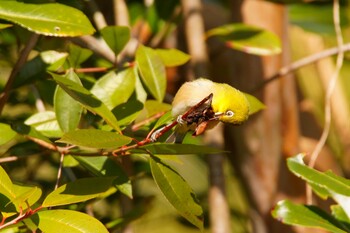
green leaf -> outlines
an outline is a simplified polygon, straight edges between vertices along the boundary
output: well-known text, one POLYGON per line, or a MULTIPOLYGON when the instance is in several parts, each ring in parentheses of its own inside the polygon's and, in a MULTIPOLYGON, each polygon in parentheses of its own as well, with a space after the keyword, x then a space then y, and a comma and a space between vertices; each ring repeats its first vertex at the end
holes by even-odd
POLYGON ((224 151, 212 147, 199 145, 188 144, 184 144, 162 143, 152 143, 154 144, 150 144, 143 146, 139 147, 139 149, 131 150, 134 152, 140 152, 145 153, 145 149, 146 150, 153 154, 162 155, 174 155, 195 154, 212 154, 223 153, 224 151))
POLYGON ((47 70, 51 71, 55 71, 59 69, 65 62, 68 55, 67 53, 62 53, 55 51, 50 50, 48 51, 43 51, 37 56, 25 63, 16 77, 14 81, 13 87, 16 88, 26 84, 30 84, 34 83, 34 80, 38 79, 42 79, 46 74, 47 70))
POLYGON ((129 68, 120 72, 112 71, 108 73, 102 77, 96 82, 90 92, 103 101, 106 106, 110 109, 112 109, 121 104, 126 102, 132 94, 135 88, 136 77, 135 77, 133 69, 129 68))
POLYGON ((142 84, 141 79, 137 70, 137 66, 135 66, 133 70, 136 78, 135 91, 136 99, 142 103, 145 103, 147 99, 147 95, 148 95, 145 89, 142 84))
POLYGON ((168 123, 173 120, 173 117, 171 111, 167 112, 159 118, 155 125, 154 125, 153 129, 157 129, 159 127, 168 123))
POLYGON ((249 94, 245 93, 244 94, 246 97, 249 103, 249 115, 251 115, 261 110, 265 109, 266 106, 259 100, 255 97, 249 94))
POLYGON ((0 23, 0 29, 3 29, 8 28, 14 26, 11 24, 6 24, 0 23))
POLYGON ((308 206, 293 204, 292 202, 284 200, 286 201, 281 201, 277 204, 272 212, 272 216, 277 219, 281 221, 285 224, 316 228, 327 230, 334 233, 347 233, 343 230, 338 222, 324 211, 314 206, 308 206))
POLYGON ((136 52, 136 60, 137 66, 140 72, 142 80, 147 87, 154 98, 160 102, 163 100, 165 94, 166 86, 166 78, 165 67, 161 59, 156 52, 156 51, 150 48, 140 45, 136 52))
POLYGON ((350 232, 350 219, 347 215, 343 208, 341 206, 337 205, 333 205, 331 206, 332 214, 338 221, 342 223, 342 226, 347 230, 345 231, 350 232))
POLYGON ((114 108, 112 111, 117 118, 120 126, 126 126, 130 124, 136 119, 142 110, 144 105, 139 101, 137 100, 129 100, 129 101, 123 104, 121 104, 114 108))
POLYGON ((349 181, 342 178, 338 176, 333 175, 331 172, 323 173, 309 167, 305 165, 302 159, 304 155, 300 154, 287 160, 287 165, 290 171, 291 171, 297 176, 308 182, 318 186, 327 190, 331 194, 333 195, 333 193, 340 194, 346 196, 350 196, 350 188, 349 181))
POLYGON ((61 186, 49 194, 47 196, 43 202, 42 207, 50 207, 55 206, 66 205, 86 201, 100 196, 108 190, 112 185, 115 177, 95 177, 91 178, 87 178, 79 179, 75 181, 61 186))
POLYGON ((12 129, 10 125, 2 123, 0 123, 0 133, 1 131, 0 138, 0 145, 2 145, 10 141, 15 137, 17 133, 14 131, 12 129))
POLYGON ((130 31, 129 27, 123 26, 108 26, 100 30, 100 32, 104 40, 106 41, 107 45, 111 48, 113 52, 117 55, 121 52, 129 40, 130 38, 130 31))
POLYGON ((162 60, 163 64, 167 67, 173 67, 182 65, 189 61, 190 57, 191 56, 179 50, 175 49, 157 49, 154 51, 156 51, 158 55, 162 60))
POLYGON ((43 112, 40 112, 33 115, 26 119, 24 123, 27 125, 34 127, 37 131, 43 134, 44 136, 49 137, 55 138, 60 137, 62 136, 62 132, 57 122, 55 113, 51 111, 47 111, 43 112))
POLYGON ((61 139, 57 140, 56 142, 66 143, 79 146, 91 148, 104 149, 111 149, 118 148, 125 145, 131 143, 132 139, 126 136, 118 134, 119 133, 93 129, 78 129, 80 130, 71 131, 64 134, 61 139))
POLYGON ((172 107, 170 104, 162 103, 157 102, 159 101, 153 100, 147 100, 144 105, 144 108, 136 120, 138 122, 149 118, 155 115, 160 113, 164 113, 170 111, 172 107))
POLYGON ((91 50, 79 47, 79 46, 73 44, 69 44, 69 53, 68 60, 70 64, 70 66, 75 68, 79 67, 79 65, 88 59, 93 53, 91 50))
POLYGON ((185 218, 191 223, 203 231, 203 211, 196 198, 191 188, 187 183, 177 172, 167 165, 162 162, 159 158, 152 156, 150 160, 151 171, 154 179, 156 183, 166 198, 175 209, 185 218))
POLYGON ((38 226, 41 231, 47 233, 57 233, 58 228, 60 232, 79 233, 95 232, 102 233, 108 233, 108 231, 103 224, 93 217, 86 214, 75 211, 69 210, 47 210, 38 212, 38 213, 30 218, 38 225, 38 226))
POLYGON ((14 200, 14 204, 15 202, 17 207, 18 206, 22 208, 22 210, 24 210, 36 203, 40 198, 42 194, 42 190, 39 187, 35 186, 27 186, 23 185, 13 184, 13 188, 16 195, 16 197, 14 200))
POLYGON ((321 194, 322 199, 323 198, 330 196, 342 207, 350 218, 350 180, 344 178, 336 175, 329 171, 325 173, 320 172, 313 169, 309 167, 304 164, 302 159, 303 155, 300 154, 296 156, 287 160, 287 164, 289 169, 296 175, 309 183, 314 189, 316 185, 317 187, 315 190, 317 194, 321 194))
POLYGON ((106 156, 102 157, 101 156, 91 157, 78 156, 74 156, 74 157, 81 165, 92 173, 97 176, 111 176, 116 177, 116 178, 113 183, 117 188, 118 190, 130 198, 132 198, 132 190, 131 183, 128 177, 125 173, 123 169, 114 161, 106 156))
POLYGON ((238 23, 236 24, 231 24, 222 26, 212 29, 207 32, 207 37, 217 36, 218 37, 225 42, 227 46, 241 51, 246 53, 258 55, 272 55, 277 54, 281 52, 281 43, 278 37, 273 33, 263 29, 256 27, 238 23))
POLYGON ((50 65, 46 67, 47 70, 52 71, 56 71, 63 66, 68 56, 68 53, 59 52, 54 50, 47 50, 49 51, 44 51, 40 53, 40 57, 45 64, 50 65))
POLYGON ((81 104, 90 111, 99 115, 110 125, 116 130, 120 133, 120 129, 116 118, 103 102, 98 99, 89 91, 83 87, 72 81, 66 78, 56 74, 50 73, 54 79, 63 90, 67 92, 70 96, 81 104))
MULTIPOLYGON (((54 107, 57 120, 59 125, 63 132, 67 132, 76 129, 79 123, 83 109, 81 105, 69 95, 59 86, 57 86, 54 97, 54 107)), ((81 82, 79 78, 73 70, 71 70, 64 76, 68 79, 74 82, 78 85, 82 86, 81 82)))
MULTIPOLYGON (((290 17, 290 22, 295 25, 299 26, 305 30, 313 32, 318 34, 335 35, 333 17, 333 6, 331 2, 324 4, 305 4, 304 2, 301 4, 293 4, 288 7, 288 14, 290 17)), ((341 26, 347 26, 349 22, 348 13, 346 7, 340 7, 339 11, 340 15, 340 22, 341 26)))
POLYGON ((0 18, 7 20, 20 25, 25 28, 36 33, 51 36, 78 36, 91 34, 95 31, 87 17, 80 11, 74 8, 61 4, 56 3, 40 4, 30 4, 14 1, 1 1, 0 10, 0 18))
POLYGON ((65 167, 74 167, 79 166, 79 162, 71 155, 68 154, 64 156, 63 165, 65 167))
POLYGON ((7 174, 5 170, 0 166, 0 212, 4 213, 5 212, 16 212, 16 206, 14 205, 14 201, 16 197, 15 191, 13 185, 13 184, 10 178, 7 174))
POLYGON ((36 130, 32 127, 27 125, 18 123, 19 124, 14 124, 12 127, 13 130, 20 134, 24 136, 27 136, 34 139, 38 140, 39 142, 42 141, 49 144, 53 145, 51 141, 45 136, 36 130))

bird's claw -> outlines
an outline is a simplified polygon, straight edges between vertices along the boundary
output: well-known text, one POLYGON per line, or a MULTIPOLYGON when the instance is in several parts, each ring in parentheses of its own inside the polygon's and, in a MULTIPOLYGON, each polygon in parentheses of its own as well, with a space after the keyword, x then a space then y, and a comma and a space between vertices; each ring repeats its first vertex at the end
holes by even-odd
POLYGON ((187 124, 186 123, 186 122, 183 118, 182 119, 183 115, 180 115, 178 116, 176 121, 181 125, 187 124))
POLYGON ((164 127, 161 128, 153 132, 150 137, 151 142, 156 142, 160 133, 164 128, 164 127))

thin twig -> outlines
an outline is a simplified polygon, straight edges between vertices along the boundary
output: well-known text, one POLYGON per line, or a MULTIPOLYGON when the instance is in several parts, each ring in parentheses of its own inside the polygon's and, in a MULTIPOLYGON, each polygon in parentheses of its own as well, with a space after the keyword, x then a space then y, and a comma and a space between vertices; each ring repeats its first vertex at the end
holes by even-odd
POLYGON ((70 39, 73 43, 77 44, 80 46, 88 48, 98 55, 104 58, 114 64, 115 62, 115 56, 112 50, 104 43, 97 39, 92 36, 83 36, 79 37, 74 37, 70 39))
POLYGON ((0 95, 0 115, 9 97, 10 92, 16 76, 24 64, 25 64, 30 53, 36 44, 39 38, 39 34, 32 34, 27 43, 25 47, 22 51, 18 60, 11 72, 10 76, 5 86, 3 91, 0 95))
POLYGON ((56 190, 58 187, 61 179, 63 166, 64 158, 65 154, 63 153, 61 153, 60 157, 60 161, 59 168, 57 174, 56 182, 54 190, 56 190))
POLYGON ((127 6, 124 0, 113 0, 114 12, 114 19, 115 25, 122 26, 128 26, 130 25, 129 20, 129 16, 127 6))
MULTIPOLYGON (((325 144, 328 137, 331 125, 331 121, 332 117, 331 112, 331 97, 334 91, 341 67, 342 67, 344 57, 344 53, 341 49, 343 45, 343 40, 342 33, 340 25, 339 4, 339 0, 334 0, 333 5, 333 19, 337 42, 339 50, 336 61, 336 66, 333 74, 330 80, 327 90, 325 98, 325 123, 322 134, 315 148, 310 157, 309 167, 313 168, 320 153, 322 149, 325 144)), ((307 203, 312 205, 312 191, 310 186, 307 186, 307 203)))
POLYGON ((96 26, 99 30, 107 26, 106 20, 105 20, 104 16, 100 10, 98 6, 94 0, 90 0, 86 1, 93 15, 93 21, 94 21, 96 26))
POLYGON ((19 160, 19 157, 17 156, 9 156, 11 157, 0 158, 0 165, 2 163, 11 162, 19 160))
POLYGON ((287 65, 283 67, 276 73, 270 77, 266 79, 257 85, 251 90, 248 92, 253 93, 259 90, 268 84, 282 77, 295 71, 296 70, 325 58, 328 57, 341 53, 343 53, 347 51, 350 51, 350 43, 346 43, 336 47, 330 48, 303 58, 296 61, 291 64, 287 65))
POLYGON ((165 112, 161 112, 157 113, 148 118, 133 125, 131 128, 132 131, 136 131, 140 129, 143 126, 148 124, 154 120, 159 118, 165 114, 165 112))

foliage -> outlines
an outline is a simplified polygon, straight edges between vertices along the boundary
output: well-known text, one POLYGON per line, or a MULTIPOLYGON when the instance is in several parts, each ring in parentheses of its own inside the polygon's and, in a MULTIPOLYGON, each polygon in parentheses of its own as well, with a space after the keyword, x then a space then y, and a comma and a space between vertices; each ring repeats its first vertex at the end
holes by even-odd
POLYGON ((332 213, 331 215, 316 206, 295 204, 286 200, 280 201, 272 212, 273 217, 281 221, 286 224, 317 228, 323 229, 332 232, 342 233, 349 232, 350 228, 350 208, 349 204, 350 196, 350 181, 342 177, 336 175, 330 171, 324 172, 320 172, 305 165, 303 161, 303 155, 301 154, 287 160, 288 169, 294 173, 294 174, 307 182, 312 188, 315 193, 316 194, 323 199, 332 198, 338 205, 332 205, 332 213))
MULTIPOLYGON (((95 30, 86 15, 79 9, 59 3, 25 3, 14 1, 0 1, 0 19, 4 20, 0 26, 2 39, 8 41, 2 48, 1 60, 6 66, 5 72, 12 82, 1 80, 5 96, 11 94, 8 99, 2 98, 3 104, 0 111, 4 112, 0 125, 0 141, 2 157, 15 157, 21 160, 34 162, 49 163, 55 170, 67 172, 65 176, 51 178, 47 175, 35 180, 36 175, 30 179, 15 173, 17 164, 0 166, 0 208, 1 214, 0 229, 8 229, 17 232, 25 229, 33 231, 54 232, 59 228, 61 232, 107 232, 112 229, 123 227, 126 222, 132 220, 146 211, 145 203, 141 203, 141 211, 135 207, 135 213, 126 220, 119 216, 105 216, 107 220, 102 220, 97 216, 93 217, 83 212, 100 201, 111 202, 117 197, 122 200, 120 193, 130 198, 135 197, 131 184, 132 177, 124 163, 129 157, 141 164, 137 175, 151 177, 170 204, 189 222, 200 229, 204 229, 204 211, 193 189, 182 176, 171 164, 177 161, 176 155, 193 154, 220 154, 222 150, 204 146, 200 143, 177 145, 164 143, 165 136, 160 138, 158 143, 154 143, 150 137, 154 131, 169 123, 173 120, 168 112, 172 106, 164 102, 167 84, 167 68, 183 65, 190 59, 189 55, 176 49, 156 49, 146 45, 140 44, 129 62, 110 61, 97 55, 95 51, 74 45, 68 37, 86 36, 93 34, 95 30), (19 69, 14 65, 23 55, 13 56, 13 52, 32 39, 34 35, 42 35, 28 59, 19 69), (38 98, 44 105, 46 110, 38 111, 34 110, 35 102, 38 98), (105 74, 87 72, 92 66, 105 74), (17 179, 25 182, 25 184, 13 182, 17 179), (65 183, 54 189, 54 184, 65 183), (64 161, 58 161, 57 155, 61 156, 64 161), (17 41, 22 44, 17 48, 17 41)), ((243 50, 258 55, 274 54, 280 51, 279 41, 270 33, 260 29, 239 25, 240 29, 246 33, 244 37, 232 37, 231 34, 221 39, 244 44, 243 50), (250 37, 260 33, 263 37, 250 37), (266 35, 269 39, 266 43, 266 35)), ((108 26, 98 31, 94 36, 103 39, 116 58, 120 57, 131 37, 131 28, 123 26, 108 26)), ((146 17, 155 34, 163 21, 150 13, 146 17)), ((249 95, 252 113, 259 111, 265 106, 254 97, 249 95)), ((223 36, 213 30, 207 37, 223 36)), ((40 169, 34 166, 33 173, 40 175, 40 169)), ((242 35, 242 31, 235 31, 236 35, 242 35)), ((228 29, 238 26, 233 24, 228 29)), ((243 47, 229 46, 238 49, 243 47)))
MULTIPOLYGON (((29 1, 0 0, 0 113, 0 145, 1 161, 12 161, 0 165, 0 230, 15 232, 37 231, 56 232, 58 228, 63 232, 106 232, 118 230, 157 209, 154 203, 158 200, 158 211, 176 220, 181 215, 186 221, 178 220, 181 229, 205 231, 207 220, 206 192, 207 172, 201 155, 215 156, 226 151, 203 145, 200 139, 187 137, 187 144, 171 144, 165 142, 171 131, 157 135, 161 128, 174 122, 170 112, 171 106, 167 97, 168 73, 190 61, 191 56, 175 48, 162 48, 164 40, 171 33, 181 30, 181 17, 177 14, 178 0, 169 1, 155 0, 151 6, 145 6, 138 1, 127 1, 131 26, 108 26, 96 29, 97 25, 80 1, 63 1, 53 3, 45 0, 29 1), (135 39, 135 31, 140 31, 140 36, 137 47, 133 52, 129 47, 135 39), (180 215, 165 211, 167 205, 171 206, 180 215), (126 206, 131 206, 127 214, 122 214, 126 206), (147 29, 150 35, 142 36, 147 29), (86 44, 86 38, 93 41, 86 44), (132 198, 133 206, 128 203, 132 198)), ((289 170, 308 183, 321 199, 332 199, 336 204, 327 212, 317 206, 296 204, 287 200, 279 201, 272 212, 273 217, 286 224, 325 229, 332 232, 350 232, 350 181, 331 172, 320 172, 305 165, 302 154, 287 160, 289 170)), ((254 26, 236 23, 216 27, 207 31, 204 39, 209 42, 218 41, 227 48, 257 56, 272 56, 281 53, 281 43, 278 37, 271 32, 254 26)), ((334 29, 329 1, 307 4, 299 0, 270 0, 276 3, 285 4, 294 3, 288 7, 291 23, 311 32, 333 37, 334 29)), ((250 116, 266 107, 252 95, 246 94, 250 107, 250 116)), ((314 100, 322 96, 314 86, 315 82, 304 87, 304 93, 314 100)), ((333 132, 330 139, 332 149, 338 156, 346 150, 346 146, 333 143, 339 135, 333 132)), ((347 26, 347 8, 343 7, 340 11, 342 27, 347 26)), ((248 217, 241 213, 234 213, 245 225, 248 217)), ((323 117, 317 108, 313 114, 321 121, 323 117)), ((315 109, 323 104, 322 100, 315 104, 315 109)), ((251 144, 256 149, 254 138, 251 144)), ((165 216, 163 225, 168 225, 165 216)), ((244 193, 240 200, 246 198, 244 193)))

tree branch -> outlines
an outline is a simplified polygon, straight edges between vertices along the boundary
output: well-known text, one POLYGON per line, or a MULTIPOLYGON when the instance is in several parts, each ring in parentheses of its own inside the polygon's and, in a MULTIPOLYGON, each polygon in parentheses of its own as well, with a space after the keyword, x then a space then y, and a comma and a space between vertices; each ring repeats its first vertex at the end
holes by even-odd
POLYGON ((8 99, 16 76, 24 64, 25 64, 30 53, 36 44, 39 38, 39 35, 33 33, 30 37, 25 47, 22 51, 18 60, 14 67, 6 84, 3 91, 0 95, 0 115, 8 99))
POLYGON ((324 58, 348 51, 350 51, 350 43, 345 43, 347 44, 342 44, 339 46, 324 50, 318 53, 313 54, 304 58, 298 60, 294 62, 293 63, 283 67, 276 73, 267 79, 266 79, 259 84, 250 91, 248 92, 252 93, 256 92, 262 88, 266 85, 282 77, 295 71, 296 70, 313 63, 324 58))
MULTIPOLYGON (((325 121, 323 130, 320 138, 315 148, 312 153, 310 158, 309 167, 313 168, 320 153, 322 149, 325 144, 328 137, 331 125, 332 116, 331 113, 331 98, 333 93, 336 86, 337 80, 339 76, 340 70, 343 64, 344 55, 344 51, 341 49, 343 45, 343 40, 341 28, 340 23, 339 0, 334 0, 333 5, 333 19, 337 42, 339 50, 340 50, 337 56, 336 62, 336 66, 333 74, 329 82, 325 98, 325 105, 324 109, 325 113, 325 121)), ((312 191, 311 187, 307 184, 307 203, 311 205, 312 203, 312 191)))

